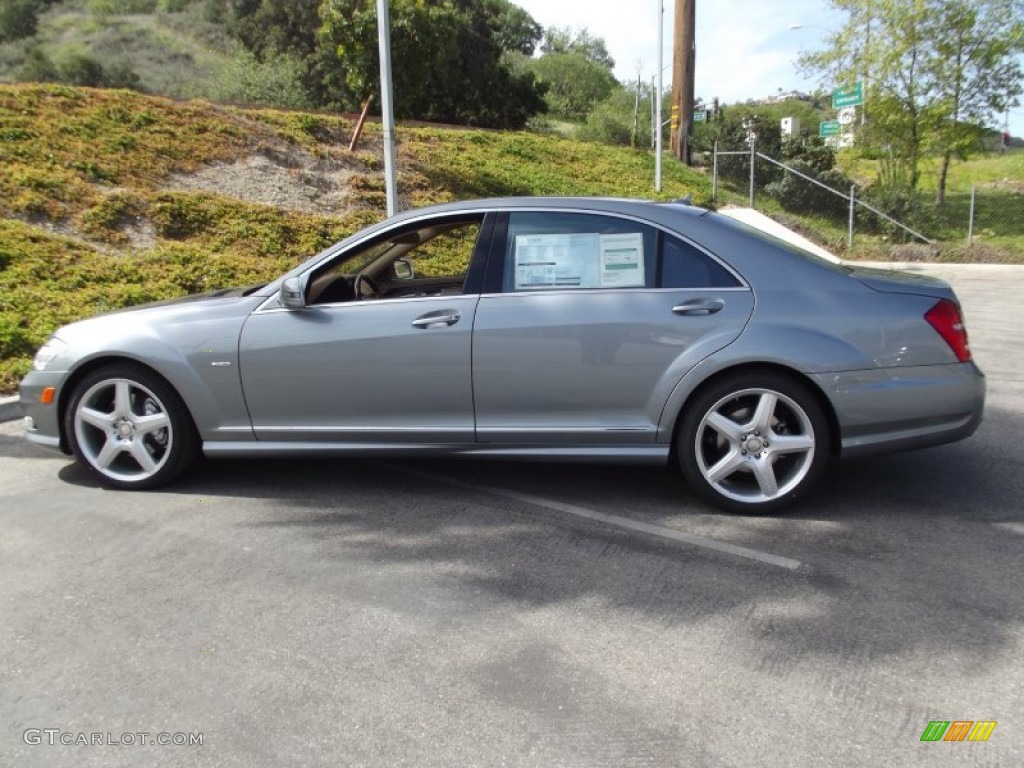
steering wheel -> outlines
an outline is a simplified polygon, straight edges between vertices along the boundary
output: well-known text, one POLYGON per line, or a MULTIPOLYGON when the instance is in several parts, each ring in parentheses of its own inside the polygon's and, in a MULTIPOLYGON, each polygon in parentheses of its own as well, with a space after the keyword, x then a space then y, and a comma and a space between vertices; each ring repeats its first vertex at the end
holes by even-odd
POLYGON ((381 292, 375 281, 367 275, 363 273, 358 273, 353 282, 353 289, 356 300, 361 300, 365 298, 379 298, 381 292), (364 286, 366 290, 366 294, 364 296, 364 286))

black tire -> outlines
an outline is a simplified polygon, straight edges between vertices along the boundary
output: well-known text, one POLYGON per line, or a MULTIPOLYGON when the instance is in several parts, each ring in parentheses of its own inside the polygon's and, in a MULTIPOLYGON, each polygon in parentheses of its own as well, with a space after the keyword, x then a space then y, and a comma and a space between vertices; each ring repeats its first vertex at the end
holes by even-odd
POLYGON ((819 478, 829 460, 830 439, 828 419, 818 399, 808 385, 781 372, 764 370, 740 372, 722 377, 701 389, 686 403, 677 436, 676 451, 684 479, 691 489, 708 502, 725 510, 750 514, 765 514, 783 509, 805 495, 819 478))
POLYGON ((199 454, 199 438, 187 408, 178 394, 164 379, 149 369, 133 363, 120 363, 102 367, 85 375, 75 386, 64 416, 64 430, 69 445, 77 460, 103 485, 114 489, 137 490, 153 488, 166 484, 187 469, 199 454))

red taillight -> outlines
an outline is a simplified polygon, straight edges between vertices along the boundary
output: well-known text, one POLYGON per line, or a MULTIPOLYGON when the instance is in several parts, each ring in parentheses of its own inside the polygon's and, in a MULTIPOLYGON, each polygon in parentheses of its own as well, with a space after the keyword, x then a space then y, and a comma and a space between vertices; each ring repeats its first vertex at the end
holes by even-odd
POLYGON ((968 336, 959 307, 955 302, 947 299, 942 299, 923 316, 927 321, 944 339, 961 362, 971 361, 971 355, 968 336))

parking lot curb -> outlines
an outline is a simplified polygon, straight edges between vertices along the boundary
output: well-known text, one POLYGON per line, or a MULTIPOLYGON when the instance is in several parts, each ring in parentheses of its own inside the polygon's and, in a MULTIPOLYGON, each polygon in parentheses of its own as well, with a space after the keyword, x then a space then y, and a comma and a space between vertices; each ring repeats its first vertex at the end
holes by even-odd
POLYGON ((23 417, 24 413, 17 395, 8 397, 0 397, 0 423, 19 419, 23 417))

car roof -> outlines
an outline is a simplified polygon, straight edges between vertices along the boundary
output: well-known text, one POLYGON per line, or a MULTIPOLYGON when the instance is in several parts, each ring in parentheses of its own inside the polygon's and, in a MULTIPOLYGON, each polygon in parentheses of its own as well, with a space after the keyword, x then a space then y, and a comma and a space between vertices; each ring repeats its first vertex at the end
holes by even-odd
POLYGON ((463 211, 531 209, 537 208, 560 209, 571 209, 615 213, 631 213, 648 217, 658 210, 669 209, 698 217, 708 213, 707 209, 680 202, 658 202, 634 198, 566 196, 525 196, 511 197, 472 199, 420 208, 409 209, 388 220, 393 222, 403 218, 411 218, 429 214, 457 213, 463 211))

